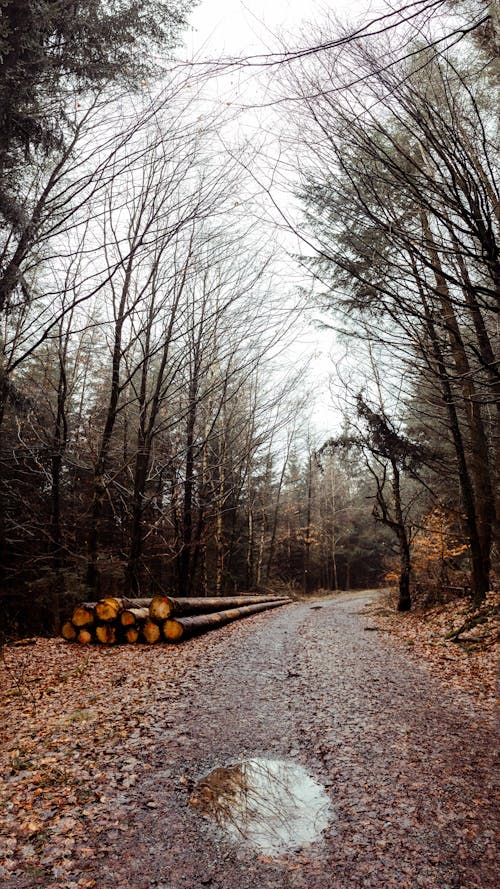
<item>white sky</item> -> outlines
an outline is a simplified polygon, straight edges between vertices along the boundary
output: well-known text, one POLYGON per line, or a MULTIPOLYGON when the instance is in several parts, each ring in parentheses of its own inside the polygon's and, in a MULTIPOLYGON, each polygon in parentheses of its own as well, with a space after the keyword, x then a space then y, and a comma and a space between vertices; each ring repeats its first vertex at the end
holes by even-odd
MULTIPOLYGON (((290 49, 307 45, 307 22, 320 23, 325 14, 354 17, 355 13, 368 6, 370 0, 273 0, 202 0, 191 16, 191 27, 184 34, 184 54, 198 62, 226 57, 235 58, 266 53, 280 49, 280 36, 290 49)), ((315 400, 311 423, 320 442, 340 422, 338 414, 333 407, 328 382, 333 366, 330 354, 335 352, 334 333, 321 332, 304 317, 302 331, 296 344, 297 358, 309 355, 311 359, 311 376, 314 381, 315 400)), ((258 69, 243 69, 214 79, 210 88, 212 101, 228 104, 251 104, 264 94, 258 69)), ((265 128, 269 134, 273 127, 273 110, 264 112, 253 111, 242 115, 238 126, 239 132, 258 141, 265 128)), ((297 268, 290 260, 290 275, 283 285, 293 292, 300 278, 297 268)), ((288 213, 294 212, 282 190, 275 196, 288 213)), ((297 253, 301 248, 289 238, 289 250, 297 253)), ((259 162, 259 175, 265 172, 265 160, 263 168, 259 162)), ((369 6, 371 16, 375 12, 373 1, 369 6)), ((276 122, 277 131, 284 124, 276 122)))
POLYGON ((289 37, 292 44, 302 43, 297 39, 304 21, 320 21, 327 11, 337 14, 352 13, 364 5, 358 0, 267 0, 202 0, 191 16, 192 27, 186 41, 189 47, 203 56, 226 55, 234 56, 266 52, 276 46, 276 37, 283 34, 289 37))
MULTIPOLYGON (((249 54, 262 52, 271 47, 275 40, 275 34, 285 28, 288 31, 297 29, 304 15, 305 4, 299 0, 271 0, 267 3, 257 0, 203 0, 191 16, 192 26, 188 43, 203 56, 249 54)), ((317 5, 312 0, 311 5, 317 5)))

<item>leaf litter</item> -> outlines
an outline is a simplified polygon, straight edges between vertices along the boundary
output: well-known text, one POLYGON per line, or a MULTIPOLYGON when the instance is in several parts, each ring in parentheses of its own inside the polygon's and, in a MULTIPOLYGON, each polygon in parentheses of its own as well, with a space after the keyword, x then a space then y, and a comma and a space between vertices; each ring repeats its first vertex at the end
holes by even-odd
MULTIPOLYGON (((243 629, 236 626, 219 629, 217 636, 202 637, 185 646, 86 647, 69 644, 61 639, 31 638, 29 647, 16 644, 4 646, 0 662, 0 699, 2 721, 0 762, 4 779, 0 788, 0 882, 10 880, 17 887, 39 886, 69 889, 87 889, 96 885, 93 878, 73 873, 75 847, 80 857, 90 862, 106 848, 106 842, 127 831, 127 791, 136 786, 152 767, 147 761, 158 739, 158 713, 168 714, 168 705, 179 700, 181 682, 195 681, 208 655, 222 654, 225 639, 243 629)), ((143 802, 149 809, 157 806, 154 800, 143 802)), ((163 720, 162 737, 169 733, 163 720)), ((176 729, 170 731, 175 741, 176 729)))
MULTIPOLYGON (((202 730, 197 710, 213 688, 221 690, 212 676, 241 676, 241 666, 255 650, 255 628, 260 628, 261 644, 271 623, 282 630, 269 645, 277 660, 266 681, 266 652, 259 656, 270 712, 274 714, 275 701, 294 702, 292 737, 288 738, 277 722, 272 731, 306 764, 323 763, 322 781, 330 789, 338 817, 338 826, 327 835, 328 863, 315 850, 268 862, 263 855, 252 864, 219 850, 211 858, 201 840, 181 832, 168 853, 185 861, 185 842, 193 845, 193 858, 178 875, 169 874, 168 888, 198 886, 203 855, 209 855, 210 885, 222 889, 259 882, 267 888, 307 886, 328 889, 351 887, 488 887, 492 864, 490 834, 482 812, 487 802, 478 765, 464 743, 469 725, 460 730, 439 699, 429 708, 435 689, 430 681, 428 700, 422 694, 424 678, 418 682, 416 703, 410 699, 415 685, 400 671, 415 656, 442 680, 440 663, 433 654, 440 646, 426 644, 415 628, 406 639, 396 635, 381 611, 385 606, 379 599, 364 609, 314 611, 298 637, 284 615, 268 622, 261 614, 175 649, 166 646, 81 649, 58 640, 38 639, 27 647, 6 647, 0 667, 4 738, 0 755, 5 781, 0 791, 1 817, 0 879, 14 889, 100 889, 111 884, 138 889, 163 882, 150 882, 124 852, 137 841, 144 817, 157 818, 158 744, 162 745, 161 772, 181 807, 191 791, 192 777, 183 765, 185 750, 203 759, 223 742, 228 750, 253 736, 248 726, 231 741, 231 726, 215 719, 202 730), (366 623, 391 632, 364 633, 366 623), (109 859, 107 883, 100 865, 109 859), (463 875, 478 869, 477 880, 463 875), (163 755, 172 749, 171 761, 163 755)), ((478 679, 470 726, 479 741, 491 700, 478 679)), ((452 674, 445 681, 470 696, 464 673, 452 674)), ((470 662, 470 654, 455 645, 454 660, 470 662)), ((450 632, 449 618, 441 616, 440 640, 450 632)), ((399 628, 403 618, 391 617, 399 628)), ((242 688, 234 695, 240 704, 242 688)))
POLYGON ((366 606, 365 613, 376 622, 378 629, 385 632, 392 643, 411 652, 437 676, 461 695, 468 696, 479 702, 491 713, 495 709, 498 655, 500 592, 489 592, 482 608, 474 609, 468 599, 456 599, 450 602, 425 609, 419 609, 406 613, 397 613, 395 592, 386 592, 384 598, 366 606))

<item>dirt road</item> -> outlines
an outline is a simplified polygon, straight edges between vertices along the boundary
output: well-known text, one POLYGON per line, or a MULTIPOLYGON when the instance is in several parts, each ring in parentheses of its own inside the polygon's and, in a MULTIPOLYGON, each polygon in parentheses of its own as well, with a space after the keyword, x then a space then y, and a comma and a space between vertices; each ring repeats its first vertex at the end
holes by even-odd
MULTIPOLYGON (((493 730, 484 711, 443 685, 413 654, 397 647, 375 627, 369 609, 375 593, 324 601, 320 606, 294 605, 249 619, 173 649, 154 649, 156 680, 150 706, 134 712, 133 699, 123 693, 123 720, 127 727, 122 740, 106 738, 106 715, 94 722, 95 754, 84 749, 85 735, 75 733, 68 755, 79 757, 94 784, 96 760, 102 784, 93 810, 90 802, 74 812, 73 826, 65 816, 68 850, 61 867, 51 868, 50 845, 27 853, 31 870, 13 870, 4 883, 10 889, 33 887, 117 889, 255 889, 380 889, 416 887, 448 889, 492 889, 496 884, 493 854, 493 730), (196 780, 214 768, 254 757, 302 764, 332 799, 328 825, 316 841, 301 843, 276 856, 226 838, 197 804, 196 780), (174 682, 167 663, 178 665, 174 682), (85 842, 70 839, 85 829, 85 842), (129 769, 134 780, 123 779, 129 769)), ((151 653, 120 649, 110 658, 122 689, 137 687, 141 658, 151 661, 151 653), (129 675, 118 675, 128 665, 129 675)))
POLYGON ((459 701, 410 656, 394 649, 374 627, 366 608, 373 597, 366 595, 325 602, 321 608, 301 605, 257 617, 235 637, 229 635, 208 666, 200 667, 197 681, 187 675, 184 692, 172 706, 166 692, 164 712, 153 729, 157 739, 139 790, 120 802, 129 830, 108 835, 96 867, 84 871, 95 878, 99 889, 136 889, 210 886, 214 889, 299 889, 335 889, 405 887, 480 889, 496 886, 493 856, 492 760, 493 738, 489 725, 466 698, 459 701), (298 761, 328 790, 334 807, 330 825, 318 841, 274 859, 216 836, 210 818, 203 818, 189 802, 193 781, 214 767, 248 756, 298 761))

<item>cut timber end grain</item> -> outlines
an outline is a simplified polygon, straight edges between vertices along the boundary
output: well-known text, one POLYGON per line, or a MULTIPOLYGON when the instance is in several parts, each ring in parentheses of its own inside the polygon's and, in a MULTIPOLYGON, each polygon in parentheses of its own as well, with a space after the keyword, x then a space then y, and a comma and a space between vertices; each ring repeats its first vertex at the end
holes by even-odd
POLYGON ((75 627, 83 627, 92 626, 95 621, 95 603, 86 603, 81 603, 74 608, 71 620, 75 627))
POLYGON ((137 642, 140 634, 140 630, 139 626, 130 626, 125 629, 124 633, 124 637, 127 642, 132 644, 137 642))
POLYGON ((61 636, 68 641, 75 641, 77 637, 77 630, 71 621, 67 621, 62 625, 61 632, 61 636))
POLYGON ((83 628, 78 632, 77 641, 81 644, 90 644, 93 640, 92 633, 87 629, 83 628))
POLYGON ((120 622, 123 627, 132 627, 144 623, 149 615, 148 608, 130 608, 122 611, 120 615, 120 622))
POLYGON ((96 605, 95 612, 98 619, 105 622, 110 622, 116 619, 123 608, 123 603, 121 599, 112 597, 108 597, 100 600, 96 605))
POLYGON ((169 618, 172 612, 172 601, 170 597, 164 596, 156 596, 152 598, 149 608, 149 616, 152 621, 160 622, 169 618))
POLYGON ((103 644, 114 644, 116 641, 116 629, 114 625, 108 624, 97 626, 95 632, 97 640, 103 644))
POLYGON ((158 625, 148 618, 145 622, 142 628, 142 633, 144 638, 148 643, 152 644, 160 641, 161 635, 161 631, 158 625))
POLYGON ((137 598, 133 599, 110 597, 105 597, 98 602, 96 606, 96 615, 99 620, 103 622, 111 622, 116 619, 123 609, 130 609, 147 608, 151 601, 150 597, 146 598, 137 598))
POLYGON ((181 640, 184 634, 184 629, 181 623, 174 619, 168 619, 163 624, 162 629, 164 638, 170 642, 176 642, 181 640))

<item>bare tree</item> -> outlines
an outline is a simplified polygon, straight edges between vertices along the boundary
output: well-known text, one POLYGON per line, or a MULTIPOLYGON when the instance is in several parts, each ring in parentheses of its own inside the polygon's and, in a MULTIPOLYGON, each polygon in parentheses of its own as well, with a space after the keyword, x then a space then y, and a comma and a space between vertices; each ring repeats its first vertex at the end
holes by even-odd
MULTIPOLYGON (((498 241, 491 110, 483 64, 472 58, 460 71, 453 57, 438 56, 427 49, 424 70, 411 64, 379 71, 380 49, 362 43, 350 53, 351 64, 370 78, 363 89, 345 85, 348 73, 326 59, 296 86, 303 98, 302 110, 309 115, 310 135, 304 134, 312 161, 303 190, 319 260, 311 263, 318 282, 337 289, 329 299, 348 318, 358 319, 357 333, 351 329, 353 338, 367 336, 382 344, 394 363, 398 360, 408 400, 424 373, 440 387, 466 518, 475 595, 478 602, 487 591, 494 520, 494 450, 498 448, 498 434, 491 422, 490 408, 497 399, 497 369, 492 357, 493 318, 497 299, 498 241), (344 84, 344 91, 334 95, 330 87, 344 84)), ((383 47, 391 59, 391 45, 383 47)))

